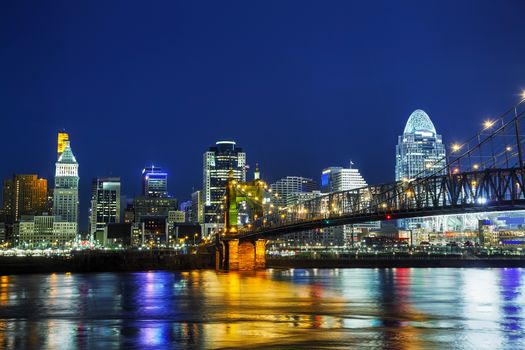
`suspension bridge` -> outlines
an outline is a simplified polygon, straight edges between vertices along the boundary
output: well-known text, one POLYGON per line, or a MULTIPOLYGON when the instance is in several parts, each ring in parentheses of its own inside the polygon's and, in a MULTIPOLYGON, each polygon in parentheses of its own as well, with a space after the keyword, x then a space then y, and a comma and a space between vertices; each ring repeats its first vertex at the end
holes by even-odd
POLYGON ((523 100, 493 120, 485 121, 482 129, 464 143, 451 145, 448 155, 432 164, 414 178, 323 195, 283 208, 274 208, 269 199, 272 194, 268 192, 266 185, 260 178, 248 183, 239 183, 232 179, 228 182, 225 199, 225 229, 217 236, 216 263, 217 269, 234 270, 249 270, 265 267, 265 247, 267 240, 291 233, 321 228, 374 221, 408 218, 417 218, 440 215, 501 211, 525 210, 524 167, 523 159, 525 116, 525 98, 523 100), (237 220, 240 204, 248 208, 248 220, 243 224, 237 220))

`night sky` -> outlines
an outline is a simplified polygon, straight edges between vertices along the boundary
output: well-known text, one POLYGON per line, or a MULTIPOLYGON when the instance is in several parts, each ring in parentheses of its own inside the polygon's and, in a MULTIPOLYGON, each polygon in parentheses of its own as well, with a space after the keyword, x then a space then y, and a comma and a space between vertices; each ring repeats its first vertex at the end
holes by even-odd
POLYGON ((0 2, 0 117, 2 121, 0 178, 7 178, 13 173, 37 173, 53 183, 57 131, 64 128, 70 135, 80 171, 82 227, 86 225, 91 178, 109 175, 122 176, 123 193, 131 197, 140 193, 140 173, 145 165, 155 163, 169 171, 169 191, 181 200, 188 200, 191 192, 202 187, 202 153, 217 140, 233 139, 246 151, 249 165, 261 164, 262 177, 270 182, 290 174, 318 178, 324 166, 347 166, 352 159, 370 184, 394 180, 394 147, 410 113, 417 108, 426 110, 447 145, 470 137, 485 120, 512 106, 525 86, 525 1, 264 1, 5 1, 0 2))

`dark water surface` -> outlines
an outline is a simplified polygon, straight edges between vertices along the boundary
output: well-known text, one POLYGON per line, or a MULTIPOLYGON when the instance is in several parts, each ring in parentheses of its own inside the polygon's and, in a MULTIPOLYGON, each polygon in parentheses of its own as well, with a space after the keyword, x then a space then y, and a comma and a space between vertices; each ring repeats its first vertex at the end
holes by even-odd
POLYGON ((394 269, 318 269, 270 270, 254 273, 217 273, 213 271, 27 275, 0 276, 0 349, 36 349, 187 348, 334 348, 354 348, 421 349, 425 348, 494 349, 498 348, 525 349, 524 290, 525 269, 465 269, 398 268, 394 269))

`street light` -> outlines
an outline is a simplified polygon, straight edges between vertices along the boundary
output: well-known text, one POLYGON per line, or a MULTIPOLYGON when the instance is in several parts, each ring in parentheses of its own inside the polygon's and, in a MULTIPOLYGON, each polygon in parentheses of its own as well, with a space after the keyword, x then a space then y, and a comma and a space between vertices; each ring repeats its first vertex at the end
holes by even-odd
POLYGON ((488 129, 492 127, 494 123, 494 121, 488 120, 486 120, 483 125, 484 125, 485 129, 488 129))

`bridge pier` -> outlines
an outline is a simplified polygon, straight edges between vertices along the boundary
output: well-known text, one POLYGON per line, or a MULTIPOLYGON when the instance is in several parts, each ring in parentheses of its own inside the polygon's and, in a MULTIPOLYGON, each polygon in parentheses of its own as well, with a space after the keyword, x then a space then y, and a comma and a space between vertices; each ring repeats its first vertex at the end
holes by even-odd
POLYGON ((239 271, 250 271, 258 269, 264 269, 266 266, 265 252, 266 244, 266 240, 248 241, 240 241, 237 239, 233 239, 229 240, 220 241, 220 245, 217 247, 216 254, 216 270, 239 271))

